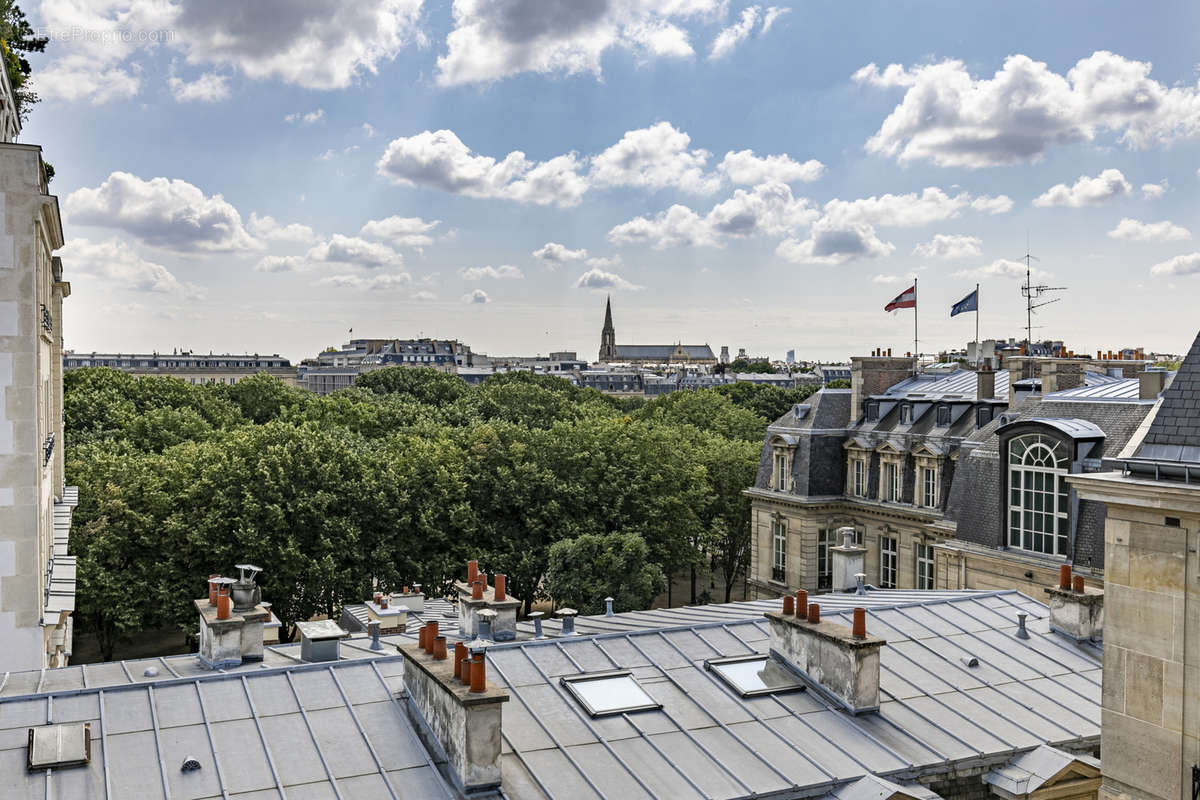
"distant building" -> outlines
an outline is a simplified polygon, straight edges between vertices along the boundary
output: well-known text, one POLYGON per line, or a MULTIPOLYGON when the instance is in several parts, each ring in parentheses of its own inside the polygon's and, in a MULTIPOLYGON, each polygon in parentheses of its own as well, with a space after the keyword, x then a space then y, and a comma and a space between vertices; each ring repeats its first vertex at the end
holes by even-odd
POLYGON ((818 365, 814 367, 813 373, 826 385, 835 380, 845 381, 849 381, 851 377, 851 368, 849 364, 830 364, 828 365, 818 365))
POLYGON ((601 343, 598 360, 603 363, 622 363, 715 365, 717 360, 708 344, 700 345, 617 345, 611 310, 611 299, 606 304, 605 318, 601 336, 601 343))
POLYGON ((729 350, 728 346, 722 346, 720 352, 720 364, 726 364, 730 363, 730 359, 729 350))
POLYGON ((68 350, 64 355, 64 369, 69 370, 92 367, 108 367, 139 376, 175 377, 191 384, 234 384, 247 377, 261 373, 275 377, 292 386, 298 385, 297 372, 288 359, 275 354, 268 356, 256 354, 197 354, 191 351, 178 351, 171 354, 149 353, 78 353, 68 350))
POLYGON ((795 363, 795 349, 791 349, 786 352, 786 356, 785 361, 789 366, 795 363))
POLYGON ((77 502, 77 488, 64 486, 63 353, 63 301, 70 293, 70 284, 64 280, 62 261, 52 253, 64 245, 58 199, 49 193, 41 147, 14 142, 20 125, 6 71, 0 69, 0 208, 4 208, 0 265, 0 672, 66 666, 72 650, 72 613, 75 606, 76 558, 68 553, 72 511, 77 502))
POLYGON ((329 350, 318 354, 316 361, 319 366, 332 366, 343 367, 364 364, 379 366, 420 366, 440 368, 451 368, 461 366, 474 366, 470 347, 456 340, 446 340, 426 338, 410 339, 371 339, 361 338, 351 340, 339 350, 329 350))

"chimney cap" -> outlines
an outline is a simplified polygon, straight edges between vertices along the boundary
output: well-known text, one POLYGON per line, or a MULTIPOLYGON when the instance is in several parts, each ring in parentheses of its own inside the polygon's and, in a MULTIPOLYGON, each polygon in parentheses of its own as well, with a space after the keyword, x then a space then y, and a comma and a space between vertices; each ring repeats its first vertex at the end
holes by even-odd
POLYGON ((544 616, 544 612, 540 611, 533 611, 528 614, 527 617, 532 619, 536 619, 540 618, 544 616))
POLYGON ((486 608, 477 612, 477 616, 482 617, 488 620, 493 619, 499 615, 499 613, 492 609, 486 608))
POLYGON ((555 615, 561 617, 566 617, 575 616, 579 613, 577 610, 570 608, 562 608, 555 611, 555 615))

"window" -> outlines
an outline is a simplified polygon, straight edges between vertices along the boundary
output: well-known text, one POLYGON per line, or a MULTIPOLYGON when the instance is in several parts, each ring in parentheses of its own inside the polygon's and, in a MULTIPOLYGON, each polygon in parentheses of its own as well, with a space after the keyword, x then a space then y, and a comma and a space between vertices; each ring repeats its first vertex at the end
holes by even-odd
POLYGON ((936 422, 938 427, 946 427, 950 425, 951 419, 951 408, 948 406, 939 406, 936 413, 937 417, 936 422))
POLYGON ((895 588, 897 571, 897 541, 895 537, 880 536, 880 588, 895 588))
POLYGON ((872 402, 867 405, 867 419, 870 421, 878 421, 879 417, 879 404, 876 402, 872 402))
POLYGON ((771 657, 762 655, 749 655, 727 658, 705 660, 705 668, 713 672, 728 685, 743 697, 771 694, 805 689, 806 685, 792 673, 771 657))
POLYGON ((888 462, 884 464, 884 485, 883 490, 884 496, 884 500, 892 502, 901 502, 901 475, 900 464, 893 462, 888 462))
POLYGON ((784 449, 776 449, 774 453, 774 489, 778 491, 787 491, 790 487, 790 460, 788 451, 784 449))
POLYGON ((906 425, 912 423, 912 406, 907 404, 901 406, 900 415, 900 423, 906 425))
POLYGON ((993 415, 993 410, 991 406, 986 406, 978 408, 977 412, 977 427, 983 427, 992 421, 993 415))
POLYGON ((859 457, 852 460, 852 492, 855 497, 864 497, 866 494, 866 488, 865 461, 859 457))
POLYGON ((786 564, 787 532, 785 522, 777 519, 772 522, 772 580, 782 583, 786 582, 786 564))
POLYGON ((1060 440, 1038 434, 1028 434, 1012 438, 1008 444, 1009 480, 1009 546, 1047 555, 1066 556, 1069 525, 1069 494, 1065 477, 1069 471, 1068 447, 1060 440))
MULTIPOLYGON (((826 528, 818 530, 818 590, 829 590, 832 585, 832 547, 840 546, 841 542, 837 540, 837 528, 826 528)), ((855 543, 861 546, 863 538, 863 531, 856 529, 855 534, 855 543)))
POLYGON ((915 584, 917 589, 934 589, 933 571, 934 565, 932 545, 919 542, 916 545, 916 577, 915 584))
POLYGON ((935 508, 939 505, 937 468, 923 467, 921 471, 922 475, 922 499, 921 503, 924 507, 935 508))
POLYGON ((643 710, 658 709, 663 707, 649 696, 627 670, 586 674, 561 678, 561 682, 592 717, 643 710))

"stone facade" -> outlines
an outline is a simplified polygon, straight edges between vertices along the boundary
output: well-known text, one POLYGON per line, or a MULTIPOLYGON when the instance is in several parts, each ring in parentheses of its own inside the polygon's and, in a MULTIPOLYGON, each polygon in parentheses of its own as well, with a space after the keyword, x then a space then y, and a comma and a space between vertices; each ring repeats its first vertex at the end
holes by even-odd
POLYGON ((69 352, 64 354, 59 368, 69 370, 90 367, 108 367, 139 376, 174 377, 191 384, 231 384, 260 373, 272 376, 291 386, 298 386, 297 370, 288 360, 277 355, 272 356, 224 354, 206 355, 187 353, 169 355, 156 353, 84 353, 69 352))
POLYGON ((62 355, 62 301, 71 289, 62 278, 62 264, 51 254, 63 244, 57 199, 48 193, 40 147, 9 142, 0 144, 0 670, 16 670, 65 665, 70 651, 70 614, 74 607, 74 559, 66 554, 72 499, 63 484, 62 355))

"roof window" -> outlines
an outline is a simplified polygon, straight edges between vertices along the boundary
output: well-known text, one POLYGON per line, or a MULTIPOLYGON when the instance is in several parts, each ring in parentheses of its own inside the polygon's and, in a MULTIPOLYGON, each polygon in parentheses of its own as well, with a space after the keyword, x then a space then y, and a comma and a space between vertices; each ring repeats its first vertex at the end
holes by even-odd
POLYGON ((714 673, 743 697, 806 690, 805 684, 791 672, 769 656, 755 655, 706 660, 705 667, 714 673))
POLYGON ((561 678, 561 682, 592 717, 644 710, 659 709, 663 706, 656 702, 645 692, 628 669, 598 673, 589 673, 561 678))
POLYGON ((90 723, 72 723, 41 726, 29 729, 27 767, 31 770, 45 769, 84 765, 89 764, 91 752, 90 723))

